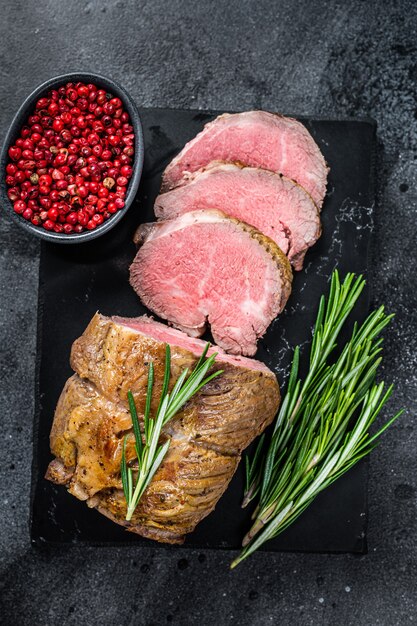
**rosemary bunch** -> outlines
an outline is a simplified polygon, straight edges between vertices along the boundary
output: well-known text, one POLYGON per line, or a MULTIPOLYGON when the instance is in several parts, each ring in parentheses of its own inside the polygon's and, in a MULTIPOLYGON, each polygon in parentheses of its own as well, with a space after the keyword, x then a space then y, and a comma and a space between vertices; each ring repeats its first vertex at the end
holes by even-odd
POLYGON ((169 386, 171 363, 170 345, 166 344, 166 352, 164 378, 157 411, 154 417, 151 416, 151 406, 154 378, 154 367, 152 361, 149 366, 145 407, 143 418, 143 434, 141 429, 133 396, 131 390, 127 393, 135 440, 135 448, 138 466, 137 470, 132 469, 126 459, 126 444, 127 434, 124 438, 121 465, 121 476, 124 493, 127 504, 126 520, 130 521, 135 510, 143 494, 168 451, 170 444, 169 438, 163 444, 159 443, 162 427, 181 410, 184 405, 210 381, 221 374, 224 370, 219 370, 207 376, 208 372, 214 363, 217 353, 205 359, 209 348, 208 342, 199 360, 188 377, 189 369, 185 368, 178 378, 171 392, 169 392, 169 386))
POLYGON ((253 516, 253 525, 244 538, 242 552, 231 564, 232 569, 267 541, 281 533, 309 506, 316 496, 365 456, 375 447, 380 436, 399 416, 401 411, 391 419, 372 437, 368 431, 392 393, 392 386, 386 389, 384 383, 375 383, 375 376, 381 361, 382 340, 380 333, 394 316, 385 314, 383 306, 370 314, 362 325, 355 324, 351 336, 336 359, 328 359, 337 345, 337 339, 365 284, 364 278, 348 274, 341 284, 336 270, 332 276, 328 299, 321 298, 311 347, 308 373, 303 382, 299 378, 299 347, 295 349, 286 395, 277 416, 269 445, 264 452, 264 439, 261 438, 252 461, 246 460, 246 488, 242 507, 258 497, 258 503, 253 516))

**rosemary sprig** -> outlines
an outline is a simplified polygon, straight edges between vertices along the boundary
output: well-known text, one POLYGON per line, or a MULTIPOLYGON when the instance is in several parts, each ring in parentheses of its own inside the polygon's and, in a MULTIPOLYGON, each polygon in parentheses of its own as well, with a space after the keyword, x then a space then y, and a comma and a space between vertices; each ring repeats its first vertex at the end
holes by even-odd
POLYGON ((252 461, 246 461, 246 488, 242 507, 257 497, 258 503, 253 515, 253 525, 242 541, 243 551, 232 563, 232 569, 267 541, 281 533, 306 509, 320 492, 331 484, 373 449, 382 433, 400 416, 402 410, 393 417, 372 437, 368 431, 392 393, 392 385, 386 389, 384 383, 375 383, 375 376, 381 361, 382 340, 380 334, 394 316, 385 314, 383 306, 370 314, 361 326, 355 324, 350 340, 344 345, 338 358, 333 361, 329 359, 337 344, 337 339, 365 284, 364 278, 348 274, 341 284, 336 270, 332 276, 328 299, 321 297, 311 348, 308 374, 303 382, 298 378, 299 366, 299 347, 295 349, 286 395, 278 414, 267 450, 263 455, 264 443, 260 441, 252 461))
POLYGON ((170 444, 170 438, 160 445, 159 441, 163 426, 177 414, 187 402, 211 380, 223 373, 223 370, 218 370, 207 376, 208 372, 214 363, 217 353, 205 359, 209 348, 208 342, 198 362, 189 375, 189 368, 184 369, 178 378, 170 394, 169 385, 171 365, 171 357, 170 346, 166 344, 166 352, 164 378, 157 411, 154 417, 151 416, 151 407, 154 379, 154 367, 152 361, 149 366, 145 407, 143 418, 143 433, 142 433, 132 392, 128 391, 128 399, 135 441, 135 448, 137 460, 137 469, 133 469, 126 461, 126 441, 128 435, 124 436, 121 465, 121 476, 123 489, 127 504, 126 520, 130 521, 135 510, 141 498, 168 451, 170 444))

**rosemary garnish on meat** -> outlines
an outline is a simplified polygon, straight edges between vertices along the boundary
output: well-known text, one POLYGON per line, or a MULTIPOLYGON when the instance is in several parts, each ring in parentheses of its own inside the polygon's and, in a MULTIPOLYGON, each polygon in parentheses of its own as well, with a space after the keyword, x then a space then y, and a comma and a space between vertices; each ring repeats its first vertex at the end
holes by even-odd
POLYGON ((386 315, 383 306, 370 314, 362 325, 355 324, 351 336, 335 359, 328 359, 336 347, 339 334, 363 289, 365 280, 349 273, 341 285, 337 271, 332 276, 329 296, 321 298, 311 347, 308 373, 304 381, 299 379, 299 346, 295 350, 286 395, 277 416, 271 437, 265 450, 265 439, 261 439, 251 462, 246 458, 246 488, 242 507, 257 497, 257 505, 252 518, 254 523, 242 541, 243 549, 231 566, 233 568, 255 551, 264 543, 284 531, 309 506, 316 496, 375 448, 382 433, 401 415, 402 410, 385 423, 374 435, 368 431, 392 393, 392 385, 386 389, 383 382, 375 382, 376 373, 381 362, 382 339, 379 335, 394 315, 386 315))
POLYGON ((149 365, 145 409, 143 417, 143 433, 141 429, 133 394, 129 390, 128 399, 135 440, 135 447, 137 462, 137 469, 132 468, 126 459, 126 440, 128 435, 124 436, 121 466, 121 477, 127 505, 126 521, 130 521, 135 510, 143 494, 168 451, 170 444, 169 437, 163 444, 159 443, 162 427, 182 409, 184 405, 210 381, 221 374, 224 370, 218 370, 207 376, 208 372, 214 363, 217 353, 206 359, 210 343, 207 343, 199 360, 190 374, 188 368, 183 369, 170 393, 169 386, 171 363, 170 345, 166 344, 166 352, 164 378, 157 411, 153 418, 151 414, 151 407, 154 379, 154 367, 151 361, 149 365))

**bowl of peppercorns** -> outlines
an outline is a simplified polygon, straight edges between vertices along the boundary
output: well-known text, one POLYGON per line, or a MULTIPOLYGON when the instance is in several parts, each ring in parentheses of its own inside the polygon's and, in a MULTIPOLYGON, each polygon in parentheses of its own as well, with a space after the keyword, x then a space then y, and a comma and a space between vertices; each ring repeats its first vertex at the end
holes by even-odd
POLYGON ((132 99, 125 89, 109 78, 89 73, 74 73, 55 77, 37 87, 22 104, 13 120, 3 145, 0 161, 0 195, 3 208, 16 223, 42 239, 62 243, 77 243, 93 239, 107 232, 121 220, 134 200, 141 178, 144 154, 143 134, 139 113, 132 99))

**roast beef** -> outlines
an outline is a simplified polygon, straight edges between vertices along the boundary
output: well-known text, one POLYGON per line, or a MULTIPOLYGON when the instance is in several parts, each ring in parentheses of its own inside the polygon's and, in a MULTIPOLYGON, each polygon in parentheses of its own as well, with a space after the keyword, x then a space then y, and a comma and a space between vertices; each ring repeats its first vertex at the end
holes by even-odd
POLYGON ((263 364, 254 360, 226 355, 219 348, 214 368, 222 368, 225 372, 212 381, 187 403, 182 411, 164 427, 161 440, 171 439, 168 453, 140 502, 130 522, 125 522, 126 504, 122 488, 120 469, 123 440, 127 433, 126 457, 133 468, 135 461, 134 439, 127 399, 127 391, 132 390, 141 422, 144 409, 149 362, 153 362, 155 370, 155 384, 151 411, 156 410, 162 385, 166 342, 171 346, 171 388, 184 367, 193 367, 206 344, 145 317, 134 319, 108 318, 96 313, 83 335, 72 345, 71 366, 76 373, 67 381, 57 405, 50 438, 51 450, 55 458, 48 467, 47 478, 55 483, 67 485, 69 492, 131 531, 162 542, 182 543, 185 534, 191 532, 199 521, 211 512, 227 486, 238 464, 242 450, 271 422, 279 404, 279 390, 275 375, 263 364))
POLYGON ((130 282, 144 304, 160 317, 167 320, 191 336, 200 337, 209 323, 214 341, 228 352, 235 354, 253 355, 256 351, 258 338, 262 336, 273 319, 281 312, 290 294, 292 275, 288 260, 278 246, 270 239, 252 227, 215 210, 189 212, 174 219, 140 226, 135 240, 141 245, 130 269, 130 282))
POLYGON ((328 169, 319 148, 304 125, 294 119, 262 111, 251 111, 237 114, 224 114, 207 124, 201 132, 183 148, 179 154, 171 161, 164 172, 161 191, 164 192, 186 183, 189 174, 204 168, 212 161, 232 162, 278 172, 297 182, 308 191, 320 209, 325 195, 328 169))
POLYGON ((231 164, 218 163, 209 166, 207 170, 194 173, 189 179, 188 184, 174 189, 157 197, 154 206, 155 213, 158 218, 169 219, 193 210, 216 208, 233 217, 252 225, 264 234, 273 239, 289 259, 296 270, 302 269, 303 261, 306 252, 317 240, 321 232, 319 212, 310 195, 297 183, 279 174, 258 168, 242 167, 231 164))

